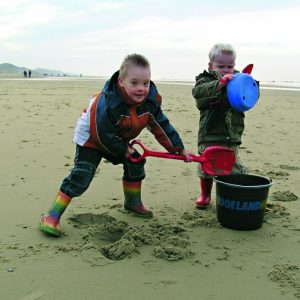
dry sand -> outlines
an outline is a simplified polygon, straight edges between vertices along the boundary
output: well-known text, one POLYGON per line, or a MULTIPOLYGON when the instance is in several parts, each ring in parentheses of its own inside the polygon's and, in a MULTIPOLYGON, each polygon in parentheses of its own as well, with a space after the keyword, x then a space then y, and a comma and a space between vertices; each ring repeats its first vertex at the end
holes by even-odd
MULTIPOLYGON (((143 184, 143 198, 146 205, 152 208, 156 216, 151 220, 144 220, 125 213, 122 208, 123 198, 121 183, 122 167, 102 162, 90 189, 82 196, 73 200, 62 219, 63 237, 58 239, 45 236, 37 227, 40 215, 48 209, 62 181, 72 166, 74 147, 72 140, 74 128, 78 117, 92 95, 102 88, 104 82, 100 80, 0 80, 1 126, 0 134, 1 180, 0 299, 10 300, 57 299, 276 299, 300 299, 300 210, 299 206, 300 188, 300 143, 299 139, 300 91, 261 90, 261 97, 257 105, 246 113, 246 129, 240 154, 252 173, 271 177, 275 183, 270 189, 265 219, 262 227, 258 230, 241 231, 224 228, 216 220, 215 194, 210 208, 205 211, 195 210, 194 201, 199 192, 195 164, 148 157, 146 166, 147 176, 143 184)), ((182 136, 187 148, 196 152, 198 113, 191 95, 191 85, 157 84, 163 98, 163 109, 182 136)), ((151 134, 145 130, 140 137, 146 146, 152 149, 162 150, 151 134)))

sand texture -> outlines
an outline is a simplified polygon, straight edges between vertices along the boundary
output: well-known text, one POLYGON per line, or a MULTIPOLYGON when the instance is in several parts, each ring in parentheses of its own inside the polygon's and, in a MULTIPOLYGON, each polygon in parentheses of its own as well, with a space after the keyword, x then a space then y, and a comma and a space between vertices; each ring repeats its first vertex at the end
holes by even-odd
MULTIPOLYGON (((206 210, 196 210, 193 204, 199 193, 199 187, 195 163, 155 158, 148 158, 142 193, 144 203, 154 211, 154 218, 146 220, 135 217, 123 211, 122 166, 114 166, 106 161, 102 162, 88 191, 72 201, 62 218, 61 223, 64 235, 60 238, 47 237, 37 227, 41 215, 48 209, 63 179, 72 167, 75 147, 72 143, 74 128, 81 111, 88 104, 89 98, 102 88, 104 80, 35 80, 0 80, 0 123, 1 191, 0 212, 1 218, 0 253, 0 299, 6 300, 65 299, 188 299, 265 299, 300 299, 300 210, 299 206, 300 188, 300 91, 262 90, 260 99, 256 106, 246 113, 246 128, 240 152, 241 159, 249 168, 249 172, 271 178, 275 182, 270 189, 263 226, 258 230, 242 231, 225 228, 218 221, 216 215, 216 197, 214 184, 212 205, 206 210)), ((157 83, 158 88, 163 97, 163 110, 182 137, 187 149, 197 152, 198 113, 191 93, 192 86, 186 85, 157 83)), ((149 149, 163 150, 150 133, 146 129, 139 137, 149 149)))

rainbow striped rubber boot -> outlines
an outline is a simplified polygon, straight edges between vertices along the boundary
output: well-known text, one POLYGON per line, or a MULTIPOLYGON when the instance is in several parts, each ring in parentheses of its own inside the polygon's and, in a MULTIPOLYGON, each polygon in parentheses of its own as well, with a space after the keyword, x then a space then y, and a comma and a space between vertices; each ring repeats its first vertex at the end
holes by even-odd
POLYGON ((61 236, 61 229, 59 221, 61 216, 67 207, 71 200, 71 197, 70 197, 65 194, 59 191, 51 207, 47 213, 47 214, 43 215, 40 221, 39 226, 42 231, 50 236, 59 237, 61 236))
POLYGON ((135 215, 141 217, 148 218, 152 218, 153 214, 151 210, 150 210, 144 206, 141 200, 141 181, 135 182, 131 182, 123 180, 123 186, 124 194, 125 198, 124 207, 126 210, 131 212, 135 215))

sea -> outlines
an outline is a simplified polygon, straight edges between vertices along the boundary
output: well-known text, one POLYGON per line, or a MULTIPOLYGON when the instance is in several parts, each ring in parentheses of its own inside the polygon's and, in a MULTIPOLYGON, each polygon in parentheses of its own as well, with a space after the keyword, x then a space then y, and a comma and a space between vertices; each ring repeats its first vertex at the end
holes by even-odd
MULTIPOLYGON (((62 77, 48 76, 50 77, 24 78, 1 78, 0 76, 0 81, 15 80, 41 81, 75 81, 98 80, 106 80, 109 78, 103 76, 99 77, 95 76, 84 76, 80 77, 74 76, 69 77, 67 76, 62 77)), ((260 89, 278 90, 295 91, 300 91, 300 82, 282 81, 260 81, 260 89)), ((191 81, 181 80, 155 80, 154 78, 153 82, 161 84, 176 85, 185 85, 194 86, 195 82, 191 81)))

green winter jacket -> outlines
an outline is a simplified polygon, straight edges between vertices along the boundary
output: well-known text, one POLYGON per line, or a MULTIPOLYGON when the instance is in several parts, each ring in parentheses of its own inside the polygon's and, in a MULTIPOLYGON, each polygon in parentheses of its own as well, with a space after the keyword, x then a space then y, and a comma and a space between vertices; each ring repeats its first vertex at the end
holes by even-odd
POLYGON ((245 113, 234 111, 229 104, 227 93, 227 86, 224 86, 221 90, 217 92, 217 88, 219 81, 222 77, 219 72, 211 70, 209 72, 205 71, 196 77, 196 84, 192 91, 193 96, 195 99, 197 108, 200 110, 200 115, 198 137, 198 147, 202 144, 208 143, 225 144, 229 146, 232 146, 241 144, 241 139, 244 129, 244 123, 245 113))

